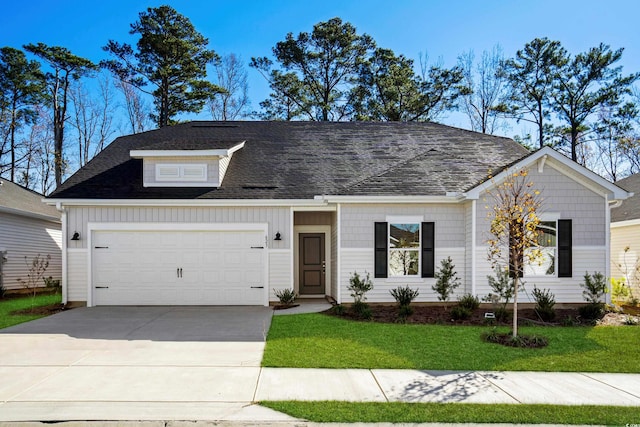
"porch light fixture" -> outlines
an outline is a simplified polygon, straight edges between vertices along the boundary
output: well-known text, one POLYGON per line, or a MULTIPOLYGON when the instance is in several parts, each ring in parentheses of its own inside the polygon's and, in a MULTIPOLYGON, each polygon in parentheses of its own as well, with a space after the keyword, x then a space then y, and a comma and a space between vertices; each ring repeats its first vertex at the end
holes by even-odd
POLYGON ((279 241, 283 239, 281 239, 281 234, 278 232, 277 232, 274 239, 275 241, 279 241))
POLYGON ((76 230, 70 240, 74 241, 78 241, 80 240, 80 236, 78 232, 76 230))

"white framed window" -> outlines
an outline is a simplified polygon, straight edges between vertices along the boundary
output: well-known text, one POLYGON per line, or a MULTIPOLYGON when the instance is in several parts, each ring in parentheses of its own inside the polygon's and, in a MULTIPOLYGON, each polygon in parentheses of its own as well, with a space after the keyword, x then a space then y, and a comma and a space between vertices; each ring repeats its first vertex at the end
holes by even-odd
POLYGON ((388 249, 389 253, 388 264, 388 277, 419 277, 420 273, 421 221, 396 220, 388 223, 388 249))
POLYGON ((207 181, 207 164, 156 164, 156 181, 163 182, 203 182, 207 181))
POLYGON ((524 270, 524 276, 553 277, 557 277, 558 266, 557 265, 558 254, 557 241, 557 220, 544 220, 540 222, 537 228, 537 246, 532 248, 540 251, 540 257, 534 261, 530 262, 525 261, 524 270))

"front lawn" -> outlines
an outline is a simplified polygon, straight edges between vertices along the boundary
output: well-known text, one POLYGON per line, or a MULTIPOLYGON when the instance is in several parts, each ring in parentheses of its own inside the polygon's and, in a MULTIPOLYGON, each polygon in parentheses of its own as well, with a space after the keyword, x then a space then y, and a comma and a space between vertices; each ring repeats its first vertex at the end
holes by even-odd
POLYGON ((490 326, 415 325, 351 321, 321 314, 274 316, 268 336, 262 364, 269 367, 328 368, 398 368, 432 370, 500 370, 523 371, 610 372, 640 373, 640 360, 637 356, 637 350, 640 346, 640 326, 559 327, 520 327, 520 333, 543 335, 549 339, 549 347, 535 349, 514 348, 483 342, 480 338, 481 332, 490 331, 490 326))
POLYGON ((533 424, 618 425, 630 425, 640 420, 640 408, 634 407, 541 405, 533 405, 519 404, 516 411, 513 404, 475 404, 453 403, 448 404, 428 403, 361 403, 328 401, 324 402, 271 401, 260 403, 262 405, 297 418, 304 419, 314 422, 352 423, 356 422, 371 423, 378 422, 401 423, 470 423, 475 424, 488 423, 533 424))
POLYGON ((27 295, 19 297, 0 299, 0 329, 37 319, 45 316, 47 314, 43 314, 37 308, 61 303, 61 296, 58 292, 54 294, 38 294, 34 297, 27 295), (29 310, 34 307, 34 313, 20 314, 10 314, 17 311, 29 310))

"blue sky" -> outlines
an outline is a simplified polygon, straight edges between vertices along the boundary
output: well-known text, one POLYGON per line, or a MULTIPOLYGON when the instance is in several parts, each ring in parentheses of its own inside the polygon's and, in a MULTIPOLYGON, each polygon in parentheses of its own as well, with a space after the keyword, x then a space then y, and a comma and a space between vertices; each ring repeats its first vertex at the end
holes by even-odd
MULTIPOLYGON (((625 47, 622 63, 625 73, 640 71, 640 33, 637 22, 640 10, 640 3, 636 0, 581 1, 567 0, 509 1, 487 0, 470 1, 408 0, 382 1, 377 0, 357 1, 342 0, 306 1, 225 1, 213 0, 151 1, 116 0, 100 2, 72 0, 7 0, 0 15, 0 46, 20 47, 24 44, 40 42, 66 47, 76 54, 97 61, 106 57, 101 48, 110 39, 133 42, 128 34, 129 24, 137 20, 140 11, 167 3, 192 20, 197 30, 209 38, 211 48, 220 54, 233 53, 240 54, 247 63, 252 56, 270 56, 272 47, 289 32, 311 31, 313 24, 338 16, 356 26, 358 32, 370 34, 379 45, 417 60, 420 53, 427 53, 432 61, 441 58, 445 66, 453 66, 460 53, 473 49, 477 55, 499 43, 507 56, 511 56, 526 43, 536 37, 546 37, 560 41, 569 52, 575 54, 603 42, 614 48, 625 47)), ((249 69, 250 95, 254 109, 268 95, 267 84, 256 71, 249 69)), ((463 118, 449 118, 449 124, 468 127, 463 118)))

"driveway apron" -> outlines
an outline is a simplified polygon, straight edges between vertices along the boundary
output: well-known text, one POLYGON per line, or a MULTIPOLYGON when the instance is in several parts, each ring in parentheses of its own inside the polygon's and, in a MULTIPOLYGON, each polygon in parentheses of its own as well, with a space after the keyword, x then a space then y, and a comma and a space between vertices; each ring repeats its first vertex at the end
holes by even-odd
POLYGON ((79 308, 0 331, 0 402, 0 420, 31 420, 86 419, 86 413, 76 418, 63 408, 95 408, 94 419, 110 419, 109 414, 121 408, 134 411, 121 416, 135 416, 136 409, 144 402, 164 408, 174 405, 177 412, 189 411, 190 404, 207 420, 213 415, 202 408, 202 404, 222 406, 227 412, 249 405, 254 399, 266 337, 273 311, 267 307, 95 307, 79 308))

